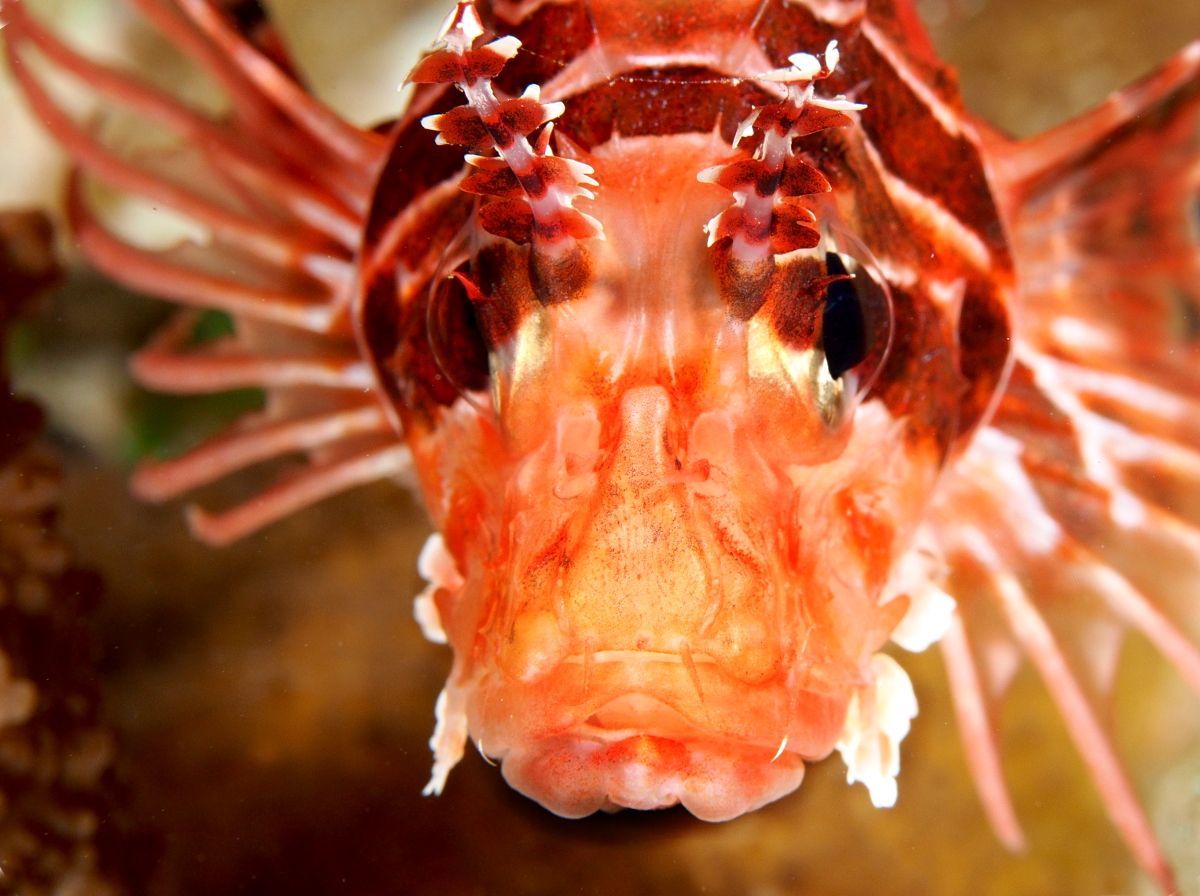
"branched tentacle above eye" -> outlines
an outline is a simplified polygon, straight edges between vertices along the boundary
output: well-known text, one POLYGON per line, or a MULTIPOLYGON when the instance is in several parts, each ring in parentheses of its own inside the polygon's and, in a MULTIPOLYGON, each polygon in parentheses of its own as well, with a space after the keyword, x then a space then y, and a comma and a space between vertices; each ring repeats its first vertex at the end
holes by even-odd
POLYGON ((582 162, 554 157, 548 144, 553 120, 565 111, 562 103, 541 103, 539 85, 530 85, 520 97, 504 100, 497 97, 491 83, 522 45, 515 37, 504 37, 476 47, 485 32, 472 2, 460 2, 445 22, 441 35, 442 46, 420 62, 408 78, 415 83, 455 83, 467 97, 467 105, 422 120, 423 126, 438 133, 437 143, 467 146, 481 153, 493 151, 498 155, 468 155, 467 162, 477 170, 462 181, 462 190, 492 198, 479 208, 479 222, 486 231, 516 242, 532 244, 536 252, 556 258, 572 253, 578 240, 603 237, 603 229, 597 220, 573 208, 575 197, 594 198, 587 186, 596 186, 592 168, 582 162), (533 144, 529 137, 540 128, 533 144))
POLYGON ((757 109, 740 125, 734 145, 753 135, 762 139, 753 158, 738 160, 706 169, 697 176, 702 181, 716 184, 733 192, 736 203, 708 223, 709 246, 729 238, 732 257, 744 265, 766 262, 770 256, 818 246, 821 237, 812 212, 798 201, 799 197, 831 191, 830 183, 817 169, 793 153, 792 139, 832 127, 845 127, 854 123, 846 113, 866 107, 841 97, 826 99, 815 96, 814 82, 828 78, 837 67, 839 56, 836 40, 830 42, 822 60, 803 52, 789 57, 792 66, 762 74, 758 79, 787 85, 787 96, 782 102, 757 109))

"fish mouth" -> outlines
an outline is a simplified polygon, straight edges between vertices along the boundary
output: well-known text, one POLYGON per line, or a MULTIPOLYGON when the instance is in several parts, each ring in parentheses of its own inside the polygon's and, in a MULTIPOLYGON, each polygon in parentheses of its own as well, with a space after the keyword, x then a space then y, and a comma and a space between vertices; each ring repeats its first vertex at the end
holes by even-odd
POLYGON ((702 821, 726 821, 758 808, 795 790, 804 778, 804 762, 797 754, 731 741, 717 740, 691 724, 667 704, 643 694, 629 694, 613 699, 574 730, 512 749, 502 760, 502 772, 509 785, 559 815, 572 818, 623 808, 646 810, 666 808, 680 803, 702 821))
POLYGON ((819 758, 832 748, 841 715, 834 699, 812 694, 789 700, 783 687, 753 687, 730 681, 700 655, 693 664, 680 664, 678 657, 642 652, 613 651, 582 663, 569 658, 535 688, 507 680, 490 689, 471 725, 481 750, 501 763, 503 776, 512 787, 562 817, 576 818, 621 808, 658 809, 681 804, 701 820, 724 821, 752 811, 795 790, 803 780, 805 760, 819 758), (807 736, 791 736, 798 704, 801 724, 807 716, 807 736), (813 728, 827 729, 813 739, 813 728))

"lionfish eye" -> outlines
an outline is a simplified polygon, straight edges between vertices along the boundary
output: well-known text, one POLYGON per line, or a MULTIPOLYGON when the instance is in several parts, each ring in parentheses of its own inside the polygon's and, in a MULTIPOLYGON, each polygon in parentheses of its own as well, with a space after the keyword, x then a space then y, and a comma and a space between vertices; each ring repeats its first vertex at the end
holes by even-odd
POLYGON ((850 273, 842 257, 835 252, 827 252, 825 264, 828 275, 848 278, 833 281, 827 286, 822 318, 823 347, 830 376, 835 379, 842 377, 845 372, 860 364, 866 359, 868 351, 866 328, 862 304, 858 292, 857 275, 850 273))
POLYGON ((826 285, 821 315, 820 349, 824 357, 826 371, 831 381, 842 381, 854 404, 865 396, 881 371, 892 341, 894 317, 891 294, 878 262, 868 247, 851 231, 831 221, 824 246, 824 266, 827 276, 840 278, 826 285))
POLYGON ((883 366, 890 347, 893 327, 893 312, 891 294, 875 257, 856 235, 831 221, 815 261, 826 276, 834 279, 824 287, 819 316, 819 332, 810 363, 810 388, 817 410, 828 426, 835 429, 842 424, 870 391, 883 366))

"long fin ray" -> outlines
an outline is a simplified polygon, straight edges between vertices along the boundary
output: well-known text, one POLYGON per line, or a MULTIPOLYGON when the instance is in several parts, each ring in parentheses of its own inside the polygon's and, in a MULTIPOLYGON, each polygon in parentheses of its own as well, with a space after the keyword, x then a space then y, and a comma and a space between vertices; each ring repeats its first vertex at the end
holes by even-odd
POLYGON ((1200 510, 1193 496, 1200 488, 1200 225, 1200 47, 1193 43, 1158 72, 1086 116, 1029 142, 992 141, 994 172, 1009 219, 1023 307, 1014 341, 1017 362, 993 419, 956 463, 934 507, 934 528, 949 565, 948 591, 958 600, 961 619, 944 648, 972 769, 990 819, 1006 843, 1017 840, 999 773, 991 719, 1014 663, 1006 637, 996 631, 997 612, 1050 691, 1115 823, 1145 870, 1169 890, 1172 879, 1104 726, 1122 635, 1131 626, 1147 637, 1195 690, 1200 684, 1200 510))
POLYGON ((202 539, 223 544, 336 492, 379 478, 404 476, 409 456, 383 404, 376 399, 374 378, 358 358, 347 310, 356 285, 355 260, 370 190, 386 139, 346 123, 305 93, 268 17, 256 0, 133 0, 136 9, 222 86, 231 104, 229 115, 210 115, 129 75, 85 59, 39 24, 20 0, 0 0, 7 54, 31 104, 77 166, 68 183, 68 213, 82 250, 100 270, 127 286, 187 305, 226 312, 233 317, 235 333, 218 344, 191 345, 197 314, 177 316, 132 366, 148 387, 187 394, 256 385, 267 390, 267 413, 173 461, 144 466, 134 485, 162 499, 283 454, 302 453, 309 461, 302 471, 219 516, 193 510, 190 521, 202 539), (139 149, 67 114, 27 60, 35 54, 89 89, 104 111, 117 106, 176 142, 139 149), (187 224, 179 240, 148 239, 96 205, 104 197, 84 187, 102 185, 122 203, 129 199, 178 212, 187 224))

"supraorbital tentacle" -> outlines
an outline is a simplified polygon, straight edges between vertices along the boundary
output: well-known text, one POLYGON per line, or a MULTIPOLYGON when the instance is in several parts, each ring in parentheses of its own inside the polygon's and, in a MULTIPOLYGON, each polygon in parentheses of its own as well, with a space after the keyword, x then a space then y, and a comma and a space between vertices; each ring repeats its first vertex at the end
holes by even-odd
POLYGON ((831 184, 821 172, 794 152, 793 140, 832 127, 848 127, 854 122, 846 113, 867 108, 842 97, 825 98, 815 95, 815 83, 829 78, 836 70, 840 57, 836 41, 831 41, 821 59, 809 53, 796 53, 789 57, 790 66, 763 73, 758 79, 786 86, 787 96, 782 102, 758 108, 739 126, 734 146, 750 136, 759 141, 753 157, 712 167, 700 172, 697 179, 724 187, 735 195, 735 204, 706 224, 710 246, 728 238, 732 257, 746 265, 766 260, 769 256, 817 246, 821 238, 814 213, 799 201, 800 197, 829 192, 831 184))
POLYGON ((600 222, 572 207, 576 197, 594 198, 587 186, 596 186, 591 165, 553 156, 550 146, 552 121, 563 113, 563 103, 541 103, 539 85, 530 85, 519 98, 498 99, 491 83, 522 45, 515 37, 503 37, 484 44, 482 24, 472 2, 461 2, 447 19, 440 37, 442 46, 420 62, 408 78, 418 84, 453 83, 466 95, 467 104, 445 113, 426 117, 421 124, 438 133, 437 143, 471 147, 478 153, 494 151, 496 156, 468 155, 467 162, 477 170, 461 182, 463 191, 491 198, 479 208, 479 222, 485 230, 518 243, 531 243, 536 251, 554 256, 569 254, 578 241, 604 237, 600 222), (529 137, 541 129, 533 143, 529 137))

